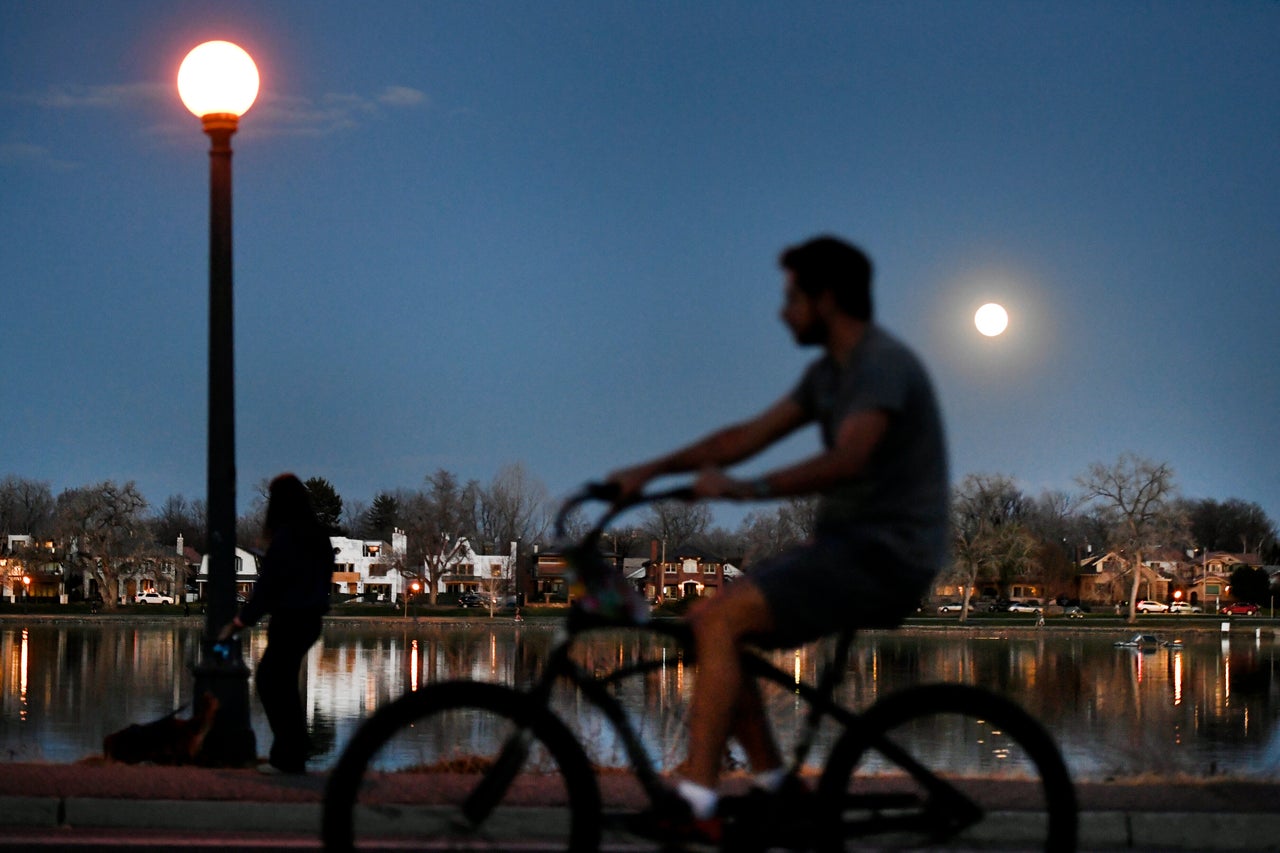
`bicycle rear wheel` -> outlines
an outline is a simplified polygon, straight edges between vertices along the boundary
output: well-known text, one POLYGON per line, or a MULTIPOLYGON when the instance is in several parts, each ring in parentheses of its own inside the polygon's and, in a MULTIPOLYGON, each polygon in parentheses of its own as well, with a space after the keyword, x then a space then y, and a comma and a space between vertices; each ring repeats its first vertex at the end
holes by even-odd
POLYGON ((1074 786, 1055 743, 1039 723, 1015 703, 986 690, 967 685, 941 684, 912 687, 890 695, 873 705, 855 726, 848 728, 833 749, 818 788, 819 824, 823 850, 841 850, 852 843, 890 847, 914 847, 945 841, 1052 851, 1075 851, 1077 839, 1077 810, 1074 786))
POLYGON ((325 850, 347 851, 407 837, 429 840, 434 848, 455 844, 471 848, 505 849, 520 841, 535 841, 572 851, 591 851, 599 847, 601 804, 597 779, 581 747, 559 719, 524 694, 504 686, 474 682, 444 682, 408 694, 382 707, 357 730, 327 782, 323 806, 322 837, 325 850))

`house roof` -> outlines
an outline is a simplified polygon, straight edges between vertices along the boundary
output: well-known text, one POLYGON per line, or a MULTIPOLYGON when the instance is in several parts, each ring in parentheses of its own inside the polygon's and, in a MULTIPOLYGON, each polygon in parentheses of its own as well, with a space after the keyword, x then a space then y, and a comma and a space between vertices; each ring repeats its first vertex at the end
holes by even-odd
POLYGON ((725 563, 724 558, 714 553, 702 544, 696 541, 690 541, 681 544, 674 549, 669 548, 666 554, 668 561, 693 558, 704 562, 725 563))

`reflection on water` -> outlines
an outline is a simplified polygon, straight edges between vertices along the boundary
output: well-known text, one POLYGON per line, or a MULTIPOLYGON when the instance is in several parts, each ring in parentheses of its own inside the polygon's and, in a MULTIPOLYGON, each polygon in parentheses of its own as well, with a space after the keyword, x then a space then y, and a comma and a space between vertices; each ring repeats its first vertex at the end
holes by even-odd
MULTIPOLYGON (((1006 693, 1043 722, 1059 742, 1071 768, 1081 779, 1147 772, 1275 777, 1280 774, 1280 682, 1275 678, 1280 649, 1269 628, 1265 635, 1183 634, 1184 647, 1144 653, 1111 645, 1123 632, 971 633, 911 631, 866 635, 855 646, 844 691, 847 703, 863 707, 901 686, 930 681, 968 682, 1006 693)), ((197 622, 56 624, 0 621, 0 760, 74 761, 101 752, 102 737, 131 723, 154 719, 190 702, 200 626, 197 622)), ((304 680, 309 719, 320 754, 313 767, 329 767, 360 721, 375 708, 406 691, 441 680, 466 678, 525 685, 538 673, 556 627, 534 623, 444 625, 423 623, 400 626, 327 626, 322 642, 312 650, 304 680)), ((647 635, 621 632, 594 636, 579 646, 578 662, 601 673, 642 655, 663 662, 661 667, 618 687, 617 694, 663 764, 679 758, 680 712, 685 708, 692 680, 678 652, 647 635)), ((557 710, 584 734, 597 760, 622 762, 618 743, 575 692, 565 689, 556 693, 557 710)), ((820 647, 777 653, 777 666, 797 679, 815 680, 824 655, 820 647)), ((804 710, 792 690, 776 689, 769 696, 772 717, 781 732, 793 731, 804 710)), ((262 753, 271 736, 254 697, 253 721, 262 753)), ((258 629, 246 637, 246 656, 255 663, 266 635, 258 629)))

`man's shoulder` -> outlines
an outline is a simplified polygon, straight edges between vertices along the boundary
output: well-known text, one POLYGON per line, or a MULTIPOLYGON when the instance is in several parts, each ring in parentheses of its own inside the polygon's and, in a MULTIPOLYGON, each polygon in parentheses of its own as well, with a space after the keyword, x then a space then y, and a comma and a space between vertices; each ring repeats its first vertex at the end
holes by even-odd
POLYGON ((892 332, 879 325, 873 323, 868 326, 865 338, 866 349, 870 351, 900 353, 916 361, 917 359, 914 349, 892 332))

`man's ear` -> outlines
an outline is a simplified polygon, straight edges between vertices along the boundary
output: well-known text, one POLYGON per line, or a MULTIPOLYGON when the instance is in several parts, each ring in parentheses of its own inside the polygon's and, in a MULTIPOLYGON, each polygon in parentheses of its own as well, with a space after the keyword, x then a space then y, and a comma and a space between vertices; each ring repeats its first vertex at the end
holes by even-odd
POLYGON ((819 317, 826 318, 840 312, 834 292, 828 288, 819 292, 813 299, 813 305, 819 317))

